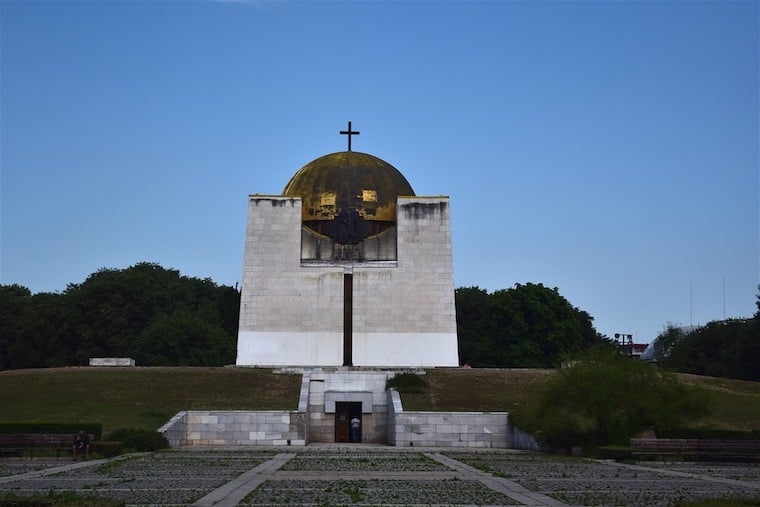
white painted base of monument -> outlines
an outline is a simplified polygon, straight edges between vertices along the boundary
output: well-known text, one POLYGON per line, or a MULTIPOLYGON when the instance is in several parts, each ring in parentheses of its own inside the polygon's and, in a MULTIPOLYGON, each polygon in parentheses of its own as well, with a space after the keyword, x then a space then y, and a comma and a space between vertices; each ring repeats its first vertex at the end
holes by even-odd
MULTIPOLYGON (((319 332, 305 333, 240 331, 238 338, 237 363, 243 365, 290 366, 332 366, 341 364, 343 357, 343 337, 341 333, 319 332)), ((354 366, 402 367, 458 366, 457 337, 455 333, 354 333, 352 362, 354 366)))

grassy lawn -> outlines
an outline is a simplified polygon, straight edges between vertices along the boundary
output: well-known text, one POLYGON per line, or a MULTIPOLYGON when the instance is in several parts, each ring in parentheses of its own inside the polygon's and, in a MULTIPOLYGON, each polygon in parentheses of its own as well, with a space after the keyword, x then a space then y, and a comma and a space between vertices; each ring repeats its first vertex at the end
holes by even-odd
POLYGON ((531 402, 544 382, 553 374, 553 370, 529 369, 477 369, 455 368, 428 369, 424 377, 429 387, 418 393, 407 393, 402 395, 404 410, 419 411, 512 411, 531 402))
POLYGON ((708 425, 713 424, 719 427, 724 427, 747 430, 760 429, 760 382, 756 382, 683 374, 678 374, 682 381, 699 385, 713 393, 713 398, 715 413, 706 421, 697 421, 701 425, 708 425))
POLYGON ((0 422, 102 422, 104 435, 118 428, 129 427, 156 429, 181 410, 270 409, 297 409, 301 375, 275 375, 270 370, 245 368, 102 368, 79 367, 26 370, 0 371, 0 422))
MULTIPOLYGON (((483 369, 441 368, 427 370, 425 377, 429 386, 420 392, 403 394, 402 400, 405 410, 438 411, 513 411, 532 403, 544 382, 553 374, 554 370, 518 369, 483 369)), ((752 429, 760 430, 760 383, 729 379, 678 374, 679 378, 684 382, 701 386, 713 394, 714 413, 693 423, 697 426, 746 430, 752 429)))
MULTIPOLYGON (((122 427, 157 429, 180 410, 271 409, 296 410, 300 385, 300 375, 275 375, 268 369, 240 368, 107 368, 76 367, 45 369, 0 371, 0 422, 98 422, 103 424, 105 434, 122 427)), ((433 368, 426 371, 427 388, 418 393, 402 394, 402 400, 405 410, 446 411, 512 411, 530 404, 545 381, 553 374, 553 370, 433 368)), ((684 381, 700 385, 714 393, 715 411, 708 417, 694 422, 695 425, 732 429, 760 429, 760 383, 689 375, 679 375, 684 381)))

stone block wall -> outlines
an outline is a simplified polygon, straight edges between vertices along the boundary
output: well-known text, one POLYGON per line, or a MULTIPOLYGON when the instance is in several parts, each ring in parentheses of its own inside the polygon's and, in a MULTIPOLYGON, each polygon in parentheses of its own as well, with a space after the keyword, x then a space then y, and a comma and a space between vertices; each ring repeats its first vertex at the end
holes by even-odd
MULTIPOLYGON (((433 197, 399 197, 397 202, 398 246, 398 279, 393 292, 394 306, 401 309, 403 321, 393 323, 395 332, 441 333, 456 336, 453 261, 449 198, 441 196, 433 197)), ((376 325, 388 326, 387 315, 380 315, 376 325)))
POLYGON ((507 412, 408 412, 403 410, 398 392, 392 389, 389 393, 389 444, 397 446, 443 447, 472 448, 512 448, 511 429, 509 425, 507 412))
POLYGON ((302 261, 300 244, 302 239, 301 198, 252 195, 249 199, 236 364, 266 366, 338 366, 343 364, 343 327, 344 275, 351 274, 353 283, 352 364, 358 366, 401 367, 437 366, 458 366, 458 360, 449 202, 448 197, 399 197, 397 203, 397 261, 339 262, 302 261))
POLYGON ((236 365, 334 365, 342 363, 343 268, 337 267, 315 271, 302 270, 300 257, 301 225, 301 198, 252 195, 249 199, 242 284, 237 356, 236 365))
POLYGON ((294 411, 186 411, 178 414, 158 431, 166 436, 172 446, 214 445, 218 446, 235 445, 302 446, 306 444, 305 431, 306 421, 305 414, 294 411))
POLYGON ((376 371, 347 371, 304 373, 304 378, 308 377, 309 386, 308 405, 308 433, 310 442, 335 442, 335 408, 330 406, 326 393, 338 393, 341 401, 363 402, 362 418, 362 441, 369 443, 387 443, 387 396, 385 390, 385 381, 394 372, 376 371))
POLYGON ((121 367, 125 366, 127 367, 131 367, 135 366, 135 360, 131 358, 119 358, 113 357, 109 358, 103 357, 97 358, 89 358, 89 366, 98 366, 121 367))
POLYGON ((397 202, 397 239, 398 259, 395 267, 381 269, 368 264, 353 265, 354 303, 355 308, 353 332, 354 352, 354 364, 390 367, 459 366, 457 342, 452 248, 450 224, 449 201, 447 197, 398 197, 397 202))
POLYGON ((168 441, 171 447, 178 447, 187 445, 187 411, 181 411, 171 418, 168 422, 158 429, 159 433, 163 434, 168 441))
POLYGON ((386 443, 396 446, 480 448, 509 448, 539 450, 539 446, 531 435, 511 426, 507 412, 405 412, 399 394, 394 390, 385 391, 385 382, 396 371, 338 369, 338 371, 318 371, 304 371, 297 411, 184 411, 177 414, 158 431, 166 436, 172 447, 200 445, 228 446, 233 445, 301 446, 309 442, 335 442, 335 404, 342 401, 362 403, 362 441, 366 443, 386 443))

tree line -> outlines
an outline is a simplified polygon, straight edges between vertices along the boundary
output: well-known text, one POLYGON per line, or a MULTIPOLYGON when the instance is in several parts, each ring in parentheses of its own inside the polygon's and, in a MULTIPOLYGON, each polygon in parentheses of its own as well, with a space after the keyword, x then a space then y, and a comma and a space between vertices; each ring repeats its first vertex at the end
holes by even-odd
POLYGON ((596 347, 612 347, 612 342, 594 329, 592 315, 573 306, 559 292, 557 288, 548 288, 541 284, 527 283, 489 293, 478 287, 458 288, 455 293, 460 360, 476 367, 511 367, 544 368, 558 367, 562 361, 570 360, 580 353, 596 347))
MULTIPOLYGON (((34 293, 20 285, 0 285, 0 369, 86 365, 90 357, 131 357, 144 366, 221 366, 235 363, 240 296, 236 288, 218 285, 209 279, 192 278, 153 263, 140 263, 125 269, 99 269, 80 284, 69 284, 62 293, 34 293)), ((589 314, 574 307, 554 289, 531 283, 491 293, 476 287, 457 289, 455 294, 461 361, 479 367, 555 367, 565 357, 606 341, 594 328, 589 314)))
MULTIPOLYGON (((153 263, 140 263, 125 269, 99 269, 80 284, 69 284, 62 293, 31 293, 28 288, 18 285, 0 285, 0 369, 86 365, 90 357, 131 357, 143 366, 221 366, 235 363, 240 297, 237 288, 216 284, 210 279, 191 278, 153 263)), ((613 342, 595 330, 591 314, 572 306, 555 288, 527 282, 490 293, 478 287, 457 288, 455 293, 460 362, 479 367, 553 368, 594 348, 614 348, 613 342)), ((671 326, 656 339, 659 365, 671 370, 760 381, 760 298, 758 294, 758 310, 753 319, 714 322, 687 333, 671 326)))
POLYGON ((686 328, 669 325, 654 341, 652 345, 654 349, 653 359, 663 368, 680 372, 755 381, 760 381, 760 293, 756 299, 757 311, 751 319, 731 319, 711 322, 695 329, 686 328))
POLYGON ((32 293, 21 285, 0 285, 0 369, 86 365, 90 357, 135 357, 140 366, 207 366, 231 364, 235 361, 239 306, 239 293, 235 288, 217 285, 211 280, 181 276, 178 270, 166 269, 154 263, 140 263, 125 269, 102 269, 92 274, 82 284, 69 284, 62 293, 32 293))

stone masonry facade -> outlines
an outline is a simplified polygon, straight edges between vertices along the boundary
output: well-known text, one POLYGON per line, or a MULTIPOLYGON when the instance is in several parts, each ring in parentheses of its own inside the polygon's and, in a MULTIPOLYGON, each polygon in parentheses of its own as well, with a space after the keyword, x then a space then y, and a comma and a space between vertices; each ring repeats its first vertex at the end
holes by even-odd
POLYGON ((303 261, 301 257, 301 199, 292 197, 250 195, 242 289, 237 364, 267 366, 340 366, 343 362, 344 277, 349 273, 353 279, 352 340, 353 365, 385 367, 458 366, 458 361, 449 198, 445 197, 399 197, 397 201, 397 260, 342 263, 303 261))

